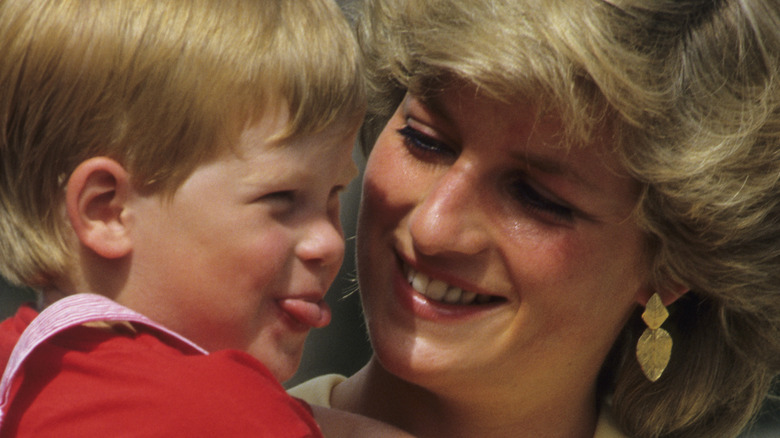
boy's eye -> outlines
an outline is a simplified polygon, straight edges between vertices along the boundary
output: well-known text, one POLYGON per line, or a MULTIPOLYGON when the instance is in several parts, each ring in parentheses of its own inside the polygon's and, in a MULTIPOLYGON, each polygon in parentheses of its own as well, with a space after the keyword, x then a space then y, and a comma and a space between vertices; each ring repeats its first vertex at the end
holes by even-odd
POLYGON ((572 222, 575 215, 573 209, 552 200, 541 194, 523 179, 519 178, 511 182, 510 187, 510 194, 525 208, 534 213, 545 215, 550 217, 554 220, 560 222, 572 222))
POLYGON ((264 201, 277 202, 292 202, 295 198, 295 192, 291 190, 284 190, 282 191, 278 191, 265 194, 260 199, 264 201))
POLYGON ((397 131, 403 138, 404 144, 411 149, 413 153, 421 155, 424 157, 430 155, 441 155, 453 158, 457 156, 457 152, 445 143, 431 137, 408 125, 407 125, 397 131))
POLYGON ((279 217, 285 216, 291 214, 296 210, 298 201, 298 194, 293 190, 281 190, 263 194, 258 200, 261 205, 266 209, 269 214, 279 217))

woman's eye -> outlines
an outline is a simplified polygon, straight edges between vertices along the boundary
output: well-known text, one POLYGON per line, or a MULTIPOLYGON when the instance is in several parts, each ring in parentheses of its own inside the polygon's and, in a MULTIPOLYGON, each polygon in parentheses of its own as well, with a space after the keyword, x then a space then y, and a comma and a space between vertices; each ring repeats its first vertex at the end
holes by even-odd
POLYGON ((511 195, 520 202, 524 208, 528 209, 534 213, 550 216, 556 221, 563 222, 572 222, 574 218, 575 214, 573 209, 551 200, 540 193, 524 180, 520 179, 515 181, 511 184, 511 195))
POLYGON ((456 152, 449 146, 445 143, 431 137, 408 125, 407 125, 397 131, 403 138, 405 144, 408 148, 412 149, 415 154, 419 154, 426 156, 430 154, 441 155, 448 157, 456 157, 456 152))

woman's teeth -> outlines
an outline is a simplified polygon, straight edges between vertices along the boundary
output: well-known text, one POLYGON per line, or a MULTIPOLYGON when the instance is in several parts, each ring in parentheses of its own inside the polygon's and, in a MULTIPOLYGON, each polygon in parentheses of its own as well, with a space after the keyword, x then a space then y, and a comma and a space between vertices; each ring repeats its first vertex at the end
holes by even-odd
POLYGON ((491 301, 491 297, 486 295, 481 295, 471 292, 462 290, 461 288, 451 286, 439 280, 432 279, 425 274, 417 272, 411 268, 407 267, 407 279, 410 284, 416 291, 432 300, 450 304, 474 304, 475 302, 481 304, 491 301))

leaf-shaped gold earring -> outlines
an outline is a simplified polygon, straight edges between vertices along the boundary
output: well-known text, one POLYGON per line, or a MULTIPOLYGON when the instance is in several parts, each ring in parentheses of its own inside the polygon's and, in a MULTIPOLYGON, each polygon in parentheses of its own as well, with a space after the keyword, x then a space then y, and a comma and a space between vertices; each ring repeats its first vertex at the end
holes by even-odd
POLYGON ((660 327, 669 315, 659 295, 656 293, 649 299, 642 317, 648 327, 643 333, 638 341, 636 355, 641 368, 647 378, 652 382, 658 380, 664 371, 670 359, 673 341, 669 333, 660 327))

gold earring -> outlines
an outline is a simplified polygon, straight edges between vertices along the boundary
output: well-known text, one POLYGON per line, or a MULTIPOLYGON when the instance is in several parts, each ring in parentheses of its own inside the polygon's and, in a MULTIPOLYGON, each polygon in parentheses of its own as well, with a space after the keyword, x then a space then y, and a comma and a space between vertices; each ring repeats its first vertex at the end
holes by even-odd
POLYGON ((652 382, 658 380, 664 371, 670 359, 673 342, 669 333, 660 327, 669 315, 659 295, 656 293, 650 298, 642 315, 642 319, 644 320, 648 327, 643 333, 638 341, 636 355, 641 368, 647 378, 652 382))

